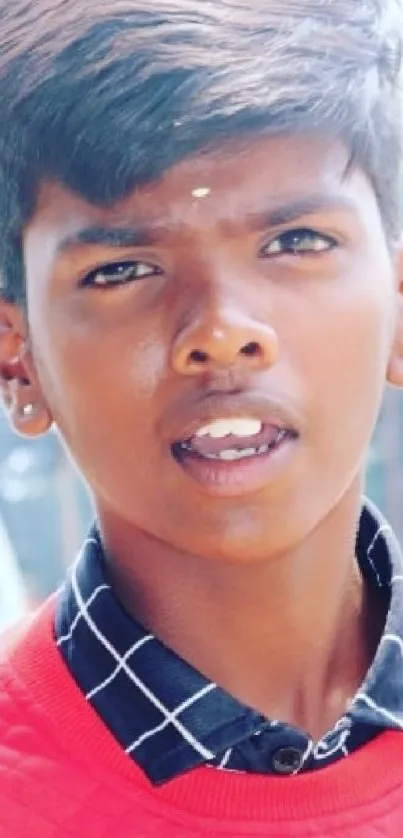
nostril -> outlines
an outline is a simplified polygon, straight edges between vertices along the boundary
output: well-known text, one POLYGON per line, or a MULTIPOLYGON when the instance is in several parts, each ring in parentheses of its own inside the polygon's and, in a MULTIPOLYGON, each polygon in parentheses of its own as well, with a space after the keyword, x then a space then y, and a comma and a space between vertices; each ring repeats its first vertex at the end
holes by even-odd
POLYGON ((256 342, 250 342, 246 344, 241 348, 240 354, 249 357, 260 357, 262 354, 261 346, 256 342))
POLYGON ((208 356, 206 352, 199 350, 193 350, 190 354, 190 360, 192 363, 201 364, 206 364, 208 360, 208 356))

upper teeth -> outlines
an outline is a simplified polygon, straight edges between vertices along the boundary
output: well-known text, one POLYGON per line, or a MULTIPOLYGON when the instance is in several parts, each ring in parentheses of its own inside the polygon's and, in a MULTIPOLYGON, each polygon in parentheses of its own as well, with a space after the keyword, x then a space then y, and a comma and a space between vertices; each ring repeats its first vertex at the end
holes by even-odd
POLYGON ((253 437, 261 432, 263 426, 261 420, 250 418, 232 418, 234 419, 217 420, 200 428, 196 433, 196 437, 209 436, 218 439, 231 435, 239 437, 253 437))

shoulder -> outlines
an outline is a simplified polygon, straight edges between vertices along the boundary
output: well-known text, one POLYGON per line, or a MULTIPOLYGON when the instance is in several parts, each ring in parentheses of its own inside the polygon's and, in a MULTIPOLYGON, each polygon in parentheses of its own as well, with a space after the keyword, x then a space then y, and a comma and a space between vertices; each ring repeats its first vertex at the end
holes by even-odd
POLYGON ((14 650, 20 645, 28 629, 29 619, 28 617, 0 635, 0 760, 4 755, 5 743, 10 737, 15 725, 20 726, 22 716, 28 712, 29 700, 29 695, 18 678, 13 666, 12 658, 14 650))
MULTIPOLYGON (((36 689, 35 677, 39 683, 41 676, 40 661, 29 660, 29 656, 39 653, 40 642, 32 632, 32 623, 39 619, 35 614, 33 619, 24 620, 0 638, 0 831, 0 838, 25 838, 28 822, 32 836, 53 835, 56 824, 60 827, 69 800, 66 791, 74 782, 74 771, 57 738, 57 729, 52 723, 52 715, 43 704, 40 691, 36 689)), ((46 665, 44 660, 44 677, 46 665)))
MULTIPOLYGON (((41 756, 46 759, 52 737, 50 715, 42 704, 40 690, 36 688, 47 678, 46 667, 46 645, 41 637, 46 630, 53 608, 48 603, 41 613, 30 615, 0 636, 0 771, 7 771, 7 767, 11 769, 21 771, 22 766, 34 758, 36 766, 40 761, 41 756)), ((53 641, 49 631, 49 647, 53 641)))
POLYGON ((111 799, 117 812, 129 809, 134 813, 130 834, 136 835, 138 811, 144 811, 143 798, 148 784, 138 768, 127 756, 86 701, 66 667, 56 645, 54 635, 54 603, 50 602, 27 622, 22 623, 2 638, 2 660, 0 664, 0 838, 27 838, 28 833, 35 838, 68 834, 81 836, 83 822, 90 837, 94 817, 110 823, 111 799))
POLYGON ((43 733, 40 729, 35 692, 25 680, 23 676, 19 671, 17 663, 20 656, 23 660, 29 653, 29 649, 25 654, 25 644, 30 631, 30 627, 34 617, 28 616, 15 626, 3 633, 0 637, 0 769, 21 761, 21 755, 31 749, 35 753, 39 753, 39 743, 43 738, 43 733))

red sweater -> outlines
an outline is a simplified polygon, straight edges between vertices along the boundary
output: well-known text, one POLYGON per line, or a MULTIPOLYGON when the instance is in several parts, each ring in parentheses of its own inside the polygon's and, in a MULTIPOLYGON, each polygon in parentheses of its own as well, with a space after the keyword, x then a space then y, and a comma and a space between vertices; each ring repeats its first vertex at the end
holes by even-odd
POLYGON ((280 838, 403 838, 403 735, 398 732, 384 733, 370 744, 329 768, 292 778, 274 778, 222 772, 212 768, 200 768, 159 788, 154 788, 136 766, 124 753, 85 700, 67 671, 54 643, 52 633, 53 605, 48 605, 34 620, 8 653, 0 671, 0 838, 108 838, 112 835, 125 838, 280 838))

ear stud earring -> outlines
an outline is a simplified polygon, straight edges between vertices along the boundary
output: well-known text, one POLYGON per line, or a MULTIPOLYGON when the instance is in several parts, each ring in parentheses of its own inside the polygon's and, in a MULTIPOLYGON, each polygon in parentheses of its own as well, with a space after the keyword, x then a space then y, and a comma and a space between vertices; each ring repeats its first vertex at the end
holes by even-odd
POLYGON ((37 410, 37 406, 33 403, 27 403, 21 407, 21 411, 20 411, 23 417, 27 419, 31 418, 36 412, 37 410))
POLYGON ((192 197, 197 199, 201 199, 209 197, 211 193, 211 188, 207 187, 199 187, 192 190, 192 197))

